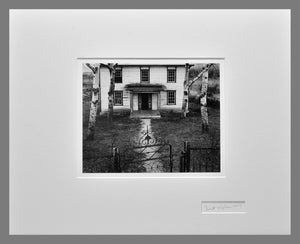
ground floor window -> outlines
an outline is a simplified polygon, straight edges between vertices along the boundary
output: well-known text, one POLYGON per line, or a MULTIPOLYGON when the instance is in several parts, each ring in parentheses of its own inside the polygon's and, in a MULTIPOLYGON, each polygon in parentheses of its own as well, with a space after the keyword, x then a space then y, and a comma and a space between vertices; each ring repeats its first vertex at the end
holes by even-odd
POLYGON ((176 91, 167 91, 167 104, 170 105, 175 105, 176 103, 176 91))
POLYGON ((114 94, 114 105, 117 106, 122 106, 123 104, 123 91, 115 91, 114 94))

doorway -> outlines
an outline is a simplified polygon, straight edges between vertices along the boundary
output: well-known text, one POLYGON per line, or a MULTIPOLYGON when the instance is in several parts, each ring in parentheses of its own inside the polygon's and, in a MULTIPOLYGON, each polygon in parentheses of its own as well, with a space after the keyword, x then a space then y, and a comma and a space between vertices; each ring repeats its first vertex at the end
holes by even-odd
POLYGON ((139 94, 139 110, 152 110, 152 94, 148 93, 143 93, 139 94))

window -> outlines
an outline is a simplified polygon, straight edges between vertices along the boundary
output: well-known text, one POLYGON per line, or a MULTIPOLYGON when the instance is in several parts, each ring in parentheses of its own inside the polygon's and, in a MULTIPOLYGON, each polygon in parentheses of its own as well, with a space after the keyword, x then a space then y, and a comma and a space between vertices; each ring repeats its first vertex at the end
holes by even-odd
POLYGON ((167 91, 167 104, 170 105, 175 105, 176 103, 176 91, 167 91))
POLYGON ((122 106, 123 104, 123 91, 115 91, 114 94, 114 105, 117 106, 122 106))
POLYGON ((167 82, 170 83, 175 83, 176 81, 176 67, 168 67, 167 70, 167 82))
POLYGON ((149 83, 150 81, 150 74, 149 70, 150 71, 149 67, 141 67, 141 83, 149 83))
POLYGON ((121 67, 117 67, 115 71, 115 83, 122 83, 122 68, 121 67))

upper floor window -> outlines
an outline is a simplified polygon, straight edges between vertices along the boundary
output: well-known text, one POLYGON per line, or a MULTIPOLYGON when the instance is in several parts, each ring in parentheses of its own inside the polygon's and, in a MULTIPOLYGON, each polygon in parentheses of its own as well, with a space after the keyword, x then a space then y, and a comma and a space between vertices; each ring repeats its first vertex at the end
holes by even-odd
POLYGON ((123 91, 114 91, 114 105, 117 106, 122 106, 123 104, 123 91))
POLYGON ((175 83, 176 81, 176 67, 168 67, 167 70, 167 82, 170 83, 175 83))
POLYGON ((122 83, 122 68, 120 67, 116 67, 115 74, 115 83, 122 83))
POLYGON ((148 67, 141 67, 141 68, 140 71, 141 69, 140 75, 141 73, 141 83, 149 83, 150 81, 150 68, 148 67))
POLYGON ((167 91, 167 104, 170 105, 175 105, 176 103, 176 91, 167 91))

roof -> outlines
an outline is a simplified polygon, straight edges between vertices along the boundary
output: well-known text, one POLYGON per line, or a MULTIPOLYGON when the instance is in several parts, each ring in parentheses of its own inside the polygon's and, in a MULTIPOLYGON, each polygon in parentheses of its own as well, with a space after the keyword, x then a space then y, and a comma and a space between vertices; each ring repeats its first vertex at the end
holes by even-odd
POLYGON ((180 64, 166 64, 150 63, 145 63, 147 64, 140 63, 136 64, 126 63, 128 64, 124 63, 118 63, 118 66, 184 66, 186 65, 182 63, 180 64))
POLYGON ((149 83, 134 83, 130 84, 127 84, 125 87, 125 89, 130 91, 137 92, 158 92, 166 89, 166 87, 165 86, 161 84, 149 83))

